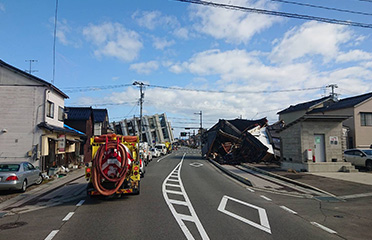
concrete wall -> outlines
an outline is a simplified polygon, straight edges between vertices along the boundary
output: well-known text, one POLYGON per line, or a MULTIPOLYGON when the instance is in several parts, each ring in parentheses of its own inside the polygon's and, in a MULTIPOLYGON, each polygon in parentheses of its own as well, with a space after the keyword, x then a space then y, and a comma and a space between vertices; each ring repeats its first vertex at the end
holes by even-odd
POLYGON ((282 114, 279 115, 279 120, 282 120, 286 123, 284 124, 288 124, 292 122, 305 115, 306 113, 306 112, 304 109, 303 111, 299 111, 293 112, 282 114))
POLYGON ((343 161, 343 157, 342 138, 343 137, 342 130, 342 122, 334 122, 310 121, 300 122, 302 130, 302 141, 301 148, 302 154, 302 161, 304 162, 306 161, 306 157, 305 153, 307 149, 311 149, 314 153, 314 134, 324 134, 325 138, 325 162, 332 162, 336 161, 338 162, 343 161), (330 137, 338 137, 338 145, 331 144, 330 137))
POLYGON ((290 127, 280 132, 281 144, 281 157, 282 161, 296 163, 302 163, 301 152, 301 128, 300 130, 301 125, 299 124, 295 124, 290 127))
POLYGON ((282 149, 281 151, 282 169, 294 169, 297 171, 339 171, 344 164, 343 159, 342 130, 342 122, 322 121, 305 121, 303 122, 299 122, 283 130, 280 134, 282 149), (314 134, 324 134, 325 138, 325 163, 316 163, 308 162, 307 155, 307 149, 311 149, 314 154, 314 134), (338 141, 337 145, 331 144, 330 137, 337 137, 339 141, 338 141))

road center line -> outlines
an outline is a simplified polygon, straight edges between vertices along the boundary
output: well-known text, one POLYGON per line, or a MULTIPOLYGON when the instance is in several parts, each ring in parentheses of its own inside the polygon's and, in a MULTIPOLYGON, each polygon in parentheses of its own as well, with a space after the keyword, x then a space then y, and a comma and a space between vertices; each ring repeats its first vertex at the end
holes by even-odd
POLYGON ((85 201, 86 200, 82 200, 76 205, 78 207, 82 206, 85 201))
POLYGON ((66 217, 61 221, 68 221, 74 214, 74 212, 71 212, 66 215, 66 217))
POLYGON ((56 235, 59 231, 60 230, 54 230, 44 239, 47 240, 52 240, 56 235))
POLYGON ((328 232, 329 233, 334 234, 338 233, 337 232, 322 225, 316 222, 311 222, 311 224, 320 228, 328 232))
POLYGON ((260 195, 260 197, 268 201, 273 201, 271 199, 263 195, 260 195))
POLYGON ((281 206, 279 207, 286 211, 293 214, 297 214, 298 213, 284 206, 281 206))

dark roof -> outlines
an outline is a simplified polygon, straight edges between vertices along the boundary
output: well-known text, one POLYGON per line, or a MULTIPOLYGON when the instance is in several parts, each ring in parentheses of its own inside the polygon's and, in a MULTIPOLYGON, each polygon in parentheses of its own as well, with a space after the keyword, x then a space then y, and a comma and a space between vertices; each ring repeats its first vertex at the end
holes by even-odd
POLYGON ((107 109, 92 109, 93 111, 93 118, 95 123, 100 122, 104 122, 106 119, 107 114, 108 116, 107 109))
POLYGON ((37 125, 39 128, 43 128, 48 130, 52 132, 63 133, 68 133, 78 135, 85 135, 85 134, 81 132, 76 130, 69 127, 70 128, 64 128, 51 125, 45 122, 42 122, 37 125))
POLYGON ((301 103, 296 105, 292 105, 289 107, 277 113, 277 114, 281 114, 293 112, 304 110, 308 110, 313 106, 325 101, 332 98, 330 96, 326 96, 328 97, 325 97, 318 99, 307 102, 301 103))
POLYGON ((342 122, 347 119, 351 117, 352 116, 346 115, 305 115, 286 125, 277 131, 282 131, 290 127, 299 122, 310 121, 319 121, 324 122, 328 121, 337 122, 342 122))
POLYGON ((92 108, 90 107, 65 107, 65 112, 67 115, 67 120, 88 120, 90 117, 92 112, 92 108))
POLYGON ((39 83, 43 85, 51 88, 55 91, 57 92, 65 98, 69 98, 68 96, 52 84, 48 82, 28 73, 13 66, 1 60, 0 61, 0 66, 1 66, 10 70, 14 72, 22 75, 27 78, 39 83))
POLYGON ((348 98, 342 99, 326 107, 321 108, 312 110, 312 111, 308 113, 324 112, 327 111, 331 111, 341 109, 354 107, 359 104, 371 98, 372 98, 372 92, 365 94, 348 98))

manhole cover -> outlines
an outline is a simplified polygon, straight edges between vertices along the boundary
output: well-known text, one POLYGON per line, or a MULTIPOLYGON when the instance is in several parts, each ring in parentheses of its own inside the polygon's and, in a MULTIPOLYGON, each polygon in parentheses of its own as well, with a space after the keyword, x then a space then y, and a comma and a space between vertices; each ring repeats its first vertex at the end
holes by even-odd
POLYGON ((0 230, 4 230, 16 228, 23 226, 27 224, 26 222, 16 222, 12 223, 9 223, 1 225, 0 226, 0 230))

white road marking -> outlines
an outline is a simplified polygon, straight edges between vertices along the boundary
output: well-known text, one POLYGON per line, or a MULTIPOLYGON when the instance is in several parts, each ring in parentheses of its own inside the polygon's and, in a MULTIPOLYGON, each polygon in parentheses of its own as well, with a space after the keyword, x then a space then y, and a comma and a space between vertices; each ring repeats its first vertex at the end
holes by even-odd
POLYGON ((60 230, 54 230, 44 239, 47 240, 52 240, 59 231, 60 230))
POLYGON ((74 212, 71 212, 66 215, 66 217, 61 221, 68 221, 74 214, 74 212))
POLYGON ((225 195, 222 199, 218 208, 218 211, 222 212, 243 222, 257 228, 270 234, 271 234, 271 230, 268 219, 265 209, 233 198, 225 195), (260 224, 258 224, 254 222, 240 216, 225 209, 227 204, 227 200, 231 200, 241 204, 258 210, 258 212, 260 220, 260 224))
POLYGON ((298 213, 284 206, 281 206, 279 207, 286 211, 293 214, 297 214, 298 213))
POLYGON ((337 232, 324 226, 320 224, 315 222, 311 222, 311 224, 320 228, 328 232, 329 233, 334 234, 338 233, 337 232))
POLYGON ((164 181, 162 187, 163 196, 169 208, 184 234, 188 240, 194 239, 193 235, 187 227, 184 221, 193 222, 196 226, 202 239, 209 240, 209 238, 198 217, 190 201, 182 183, 181 176, 180 176, 182 164, 186 153, 184 153, 182 158, 180 162, 164 181), (187 206, 191 215, 187 215, 178 213, 175 209, 174 205, 187 206), (168 193, 172 194, 183 195, 184 201, 177 200, 175 199, 171 199, 168 195, 168 193), (174 182, 178 183, 177 187, 179 187, 181 191, 169 190, 165 188, 168 186, 175 186, 174 182), (170 179, 170 177, 173 177, 176 172, 178 179, 176 180, 170 179))
POLYGON ((83 205, 85 201, 86 200, 82 200, 75 206, 79 207, 83 205))
POLYGON ((273 201, 271 199, 263 195, 260 195, 260 197, 268 201, 273 201))
POLYGON ((255 192, 256 191, 248 187, 245 188, 251 192, 255 192))
POLYGON ((200 167, 204 165, 201 163, 195 162, 188 165, 195 167, 200 167))

